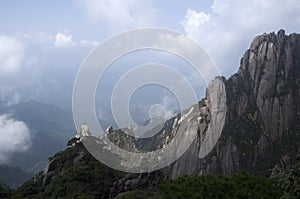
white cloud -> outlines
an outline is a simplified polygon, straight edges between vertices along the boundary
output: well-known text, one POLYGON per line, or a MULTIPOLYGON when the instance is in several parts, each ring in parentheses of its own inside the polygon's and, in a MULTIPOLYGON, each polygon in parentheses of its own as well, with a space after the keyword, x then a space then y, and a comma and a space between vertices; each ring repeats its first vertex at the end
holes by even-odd
POLYGON ((201 12, 198 13, 194 10, 188 10, 185 17, 182 22, 181 22, 187 34, 198 42, 208 52, 223 74, 228 75, 236 72, 241 57, 250 44, 255 35, 270 32, 277 31, 282 28, 287 30, 289 32, 300 31, 300 3, 296 0, 284 0, 286 1, 276 0, 265 1, 257 0, 244 1, 238 0, 214 0, 212 8, 212 13, 208 14, 201 12))
POLYGON ((24 57, 24 53, 25 49, 23 43, 13 37, 6 36, 2 35, 0 35, 0 78, 4 77, 8 75, 13 75, 19 72, 20 68, 21 68, 24 57))
POLYGON ((60 48, 73 47, 77 46, 78 47, 93 47, 98 45, 99 43, 96 41, 92 41, 84 40, 76 41, 72 39, 72 35, 71 34, 57 33, 55 37, 54 44, 54 46, 60 48))
POLYGON ((111 31, 122 31, 127 30, 131 28, 135 28, 145 26, 152 26, 156 24, 156 10, 154 6, 152 0, 130 0, 126 1, 122 0, 101 0, 103 1, 95 0, 78 0, 79 6, 83 9, 89 20, 95 23, 99 22, 103 23, 109 27, 111 31))
POLYGON ((8 160, 10 155, 15 152, 20 152, 28 150, 31 145, 31 141, 30 132, 27 126, 24 122, 15 120, 8 117, 10 116, 6 115, 0 115, 0 137, 1 135, 0 144, 0 164, 4 163, 8 160))
POLYGON ((7 106, 9 106, 19 102, 21 97, 16 91, 12 89, 11 84, 17 84, 18 78, 23 75, 22 70, 25 64, 25 46, 22 41, 15 38, 11 36, 0 35, 0 104, 7 106))
POLYGON ((43 102, 56 103, 60 105, 70 101, 72 92, 72 86, 76 73, 82 61, 92 48, 99 44, 92 40, 77 40, 67 31, 58 33, 53 35, 44 32, 32 31, 23 33, 22 32, 12 35, 0 35, 0 104, 8 106, 18 103, 21 100, 39 100, 43 102), (59 99, 55 96, 61 96, 59 99))
POLYGON ((174 116, 177 111, 179 111, 179 107, 180 108, 178 104, 176 103, 178 103, 175 97, 170 97, 172 96, 165 95, 162 100, 162 104, 161 104, 164 109, 164 113, 163 116, 165 120, 169 119, 174 116))
POLYGON ((59 48, 74 47, 93 47, 98 46, 99 42, 92 40, 74 40, 72 34, 68 33, 68 31, 66 31, 66 33, 59 32, 55 35, 53 35, 43 32, 33 31, 31 31, 26 33, 20 34, 19 32, 18 37, 20 37, 30 43, 40 45, 47 49, 55 47, 59 48))
POLYGON ((82 40, 78 43, 82 46, 95 46, 99 45, 99 42, 95 41, 92 41, 82 40))
POLYGON ((76 45, 76 42, 72 40, 72 35, 68 35, 61 33, 57 33, 56 38, 55 36, 54 46, 57 47, 71 47, 76 45))
MULTIPOLYGON (((12 36, 0 35, 0 104, 7 106, 9 106, 17 103, 21 100, 22 96, 19 92, 21 87, 26 87, 29 83, 33 81, 33 76, 36 76, 36 72, 33 70, 32 61, 32 57, 28 56, 28 53, 26 43, 24 39, 17 36, 12 36)), ((28 90, 25 92, 28 93, 28 90)))
POLYGON ((197 29, 200 25, 204 25, 205 23, 209 21, 210 17, 210 15, 203 12, 198 13, 194 10, 188 9, 186 14, 184 22, 182 24, 186 32, 191 32, 195 30, 193 29, 197 29))
POLYGON ((53 42, 55 39, 53 35, 48 34, 44 32, 35 31, 31 31, 29 32, 24 34, 18 35, 20 36, 27 40, 31 41, 35 43, 45 45, 45 44, 49 44, 53 43, 53 42))

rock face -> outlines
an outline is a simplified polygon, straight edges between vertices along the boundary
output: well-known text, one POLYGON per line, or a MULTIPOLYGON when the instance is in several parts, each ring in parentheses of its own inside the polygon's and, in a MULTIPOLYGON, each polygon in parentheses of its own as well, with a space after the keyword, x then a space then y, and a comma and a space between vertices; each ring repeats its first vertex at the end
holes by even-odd
POLYGON ((135 143, 135 139, 134 137, 127 134, 120 130, 114 130, 116 131, 111 131, 107 136, 109 139, 111 141, 117 145, 119 147, 127 151, 134 152, 136 152, 137 151, 135 143))
MULTIPOLYGON (((207 92, 207 97, 201 103, 197 138, 186 152, 168 168, 168 177, 175 178, 185 175, 202 175, 211 174, 227 176, 243 170, 252 173, 262 175, 269 175, 271 170, 277 163, 286 166, 296 160, 300 144, 300 39, 298 34, 285 35, 285 31, 281 30, 277 33, 265 34, 255 37, 250 47, 242 57, 240 67, 237 73, 227 80, 218 77, 215 86, 215 90, 211 90, 211 97, 207 92), (224 119, 218 112, 214 112, 217 108, 226 112, 226 122, 221 137, 211 137, 207 142, 206 135, 213 134, 210 128, 212 123, 224 119), (227 109, 222 105, 223 101, 221 97, 226 89, 227 109), (226 87, 216 86, 220 81, 224 82, 226 87), (208 146, 214 146, 211 152, 208 146), (203 151, 210 151, 207 156, 203 151)), ((164 136, 160 133, 151 143, 161 145, 168 144, 170 136, 164 136)), ((180 125, 180 117, 171 120, 166 131, 176 132, 180 125)), ((213 127, 216 132, 223 126, 218 124, 213 127)))
MULTIPOLYGON (((216 165, 204 167, 202 166, 207 164, 206 162, 201 160, 212 150, 217 143, 221 133, 225 121, 226 111, 226 100, 224 80, 223 78, 218 77, 213 81, 211 82, 207 91, 207 100, 203 99, 200 103, 200 115, 198 123, 198 129, 197 138, 191 145, 187 152, 176 161, 172 164, 170 171, 170 178, 176 178, 183 175, 194 175, 201 174, 209 172, 213 173, 216 169, 215 170, 216 165)), ((217 163, 215 156, 213 159, 213 164, 217 163)), ((180 124, 175 124, 175 126, 177 129, 180 124)))
MULTIPOLYGON (((280 30, 277 34, 273 33, 265 34, 255 37, 250 47, 245 53, 241 60, 239 71, 226 81, 227 109, 226 123, 222 135, 217 144, 207 157, 201 159, 198 156, 201 143, 201 134, 198 140, 194 142, 190 148, 180 159, 170 166, 171 177, 176 178, 183 175, 194 175, 213 174, 230 175, 236 172, 243 170, 254 173, 269 175, 267 170, 279 162, 285 166, 285 157, 295 155, 300 144, 300 137, 299 133, 300 127, 300 60, 300 36, 296 34, 286 36, 284 31, 280 30)), ((200 124, 199 129, 203 129, 206 127, 200 124)))
POLYGON ((249 49, 245 53, 241 61, 241 65, 238 73, 233 76, 228 80, 227 87, 227 93, 233 97, 229 99, 228 108, 229 110, 228 121, 232 121, 236 118, 244 118, 246 115, 258 128, 258 132, 253 161, 252 166, 254 167, 267 156, 267 151, 271 148, 280 147, 280 144, 287 145, 291 143, 284 143, 292 137, 296 140, 291 144, 296 146, 292 149, 284 151, 275 150, 274 152, 279 153, 281 157, 289 153, 296 153, 296 147, 299 143, 300 138, 298 134, 300 104, 300 36, 296 34, 286 36, 284 30, 280 30, 277 34, 273 33, 255 37, 249 49))
POLYGON ((137 174, 139 175, 129 174, 128 174, 122 178, 115 182, 114 182, 112 187, 110 191, 110 195, 109 198, 112 198, 116 196, 120 193, 133 190, 136 189, 156 189, 159 185, 161 180, 163 180, 163 174, 159 171, 154 171, 156 172, 137 174))
POLYGON ((228 89, 234 96, 235 102, 229 104, 231 115, 241 117, 252 108, 257 110, 253 110, 254 118, 262 122, 262 127, 265 132, 271 135, 272 138, 277 139, 282 137, 285 130, 291 128, 296 122, 300 106, 300 57, 300 36, 294 33, 287 37, 282 29, 276 34, 272 33, 267 35, 257 36, 253 41, 250 48, 245 53, 241 61, 241 66, 237 74, 232 77, 229 81, 228 89))

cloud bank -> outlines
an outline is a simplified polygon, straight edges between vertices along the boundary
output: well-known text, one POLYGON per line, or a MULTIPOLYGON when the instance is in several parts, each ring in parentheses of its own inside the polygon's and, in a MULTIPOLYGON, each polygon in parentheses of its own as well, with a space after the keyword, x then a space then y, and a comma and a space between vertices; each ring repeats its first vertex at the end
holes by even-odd
POLYGON ((59 32, 53 35, 48 34, 44 32, 32 32, 20 33, 12 35, 0 35, 0 104, 8 106, 18 103, 21 100, 37 100, 62 106, 71 104, 72 85, 77 71, 82 61, 91 49, 98 45, 97 41, 78 40, 74 39, 71 33, 66 32, 59 32))
POLYGON ((58 33, 55 38, 54 46, 56 47, 60 47, 73 46, 75 45, 75 43, 72 39, 72 35, 67 35, 60 33, 58 33))
POLYGON ((24 122, 15 120, 10 118, 8 115, 0 115, 0 133, 1 137, 0 142, 0 164, 6 163, 9 158, 10 155, 15 152, 20 152, 28 150, 31 144, 31 139, 30 132, 27 126, 24 122))
POLYGON ((95 41, 88 41, 86 40, 76 41, 72 39, 72 35, 71 34, 57 33, 55 37, 54 44, 54 46, 59 48, 70 47, 76 47, 74 46, 80 47, 87 46, 94 47, 98 45, 99 43, 95 41))
POLYGON ((0 35, 0 78, 2 78, 8 75, 14 75, 19 72, 22 62, 24 58, 24 51, 25 49, 23 44, 19 41, 13 37, 6 36, 2 35, 0 35))
POLYGON ((111 31, 116 32, 123 31, 134 28, 146 26, 153 26, 156 24, 156 20, 157 12, 152 0, 131 0, 127 1, 121 0, 101 0, 103 1, 95 0, 78 0, 78 5, 83 8, 84 12, 87 17, 91 22, 96 24, 100 22, 107 26, 111 31))
POLYGON ((181 23, 187 35, 196 40, 209 54, 218 66, 223 75, 229 75, 236 72, 241 57, 250 44, 255 35, 270 32, 277 31, 280 29, 285 29, 288 33, 300 31, 300 3, 296 0, 287 0, 283 1, 279 0, 272 0, 268 1, 254 0, 245 1, 237 0, 214 0, 211 13, 198 12, 194 10, 190 9, 187 10, 186 15, 181 23))

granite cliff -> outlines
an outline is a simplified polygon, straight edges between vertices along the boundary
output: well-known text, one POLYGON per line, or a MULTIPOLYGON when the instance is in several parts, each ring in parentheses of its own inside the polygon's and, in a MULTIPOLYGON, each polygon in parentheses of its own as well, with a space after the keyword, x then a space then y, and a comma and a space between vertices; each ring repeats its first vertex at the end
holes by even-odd
POLYGON ((300 149, 300 48, 300 35, 294 33, 288 36, 285 33, 283 29, 276 33, 265 34, 255 37, 249 48, 245 53, 241 60, 240 67, 237 73, 225 81, 227 100, 227 113, 225 126, 222 135, 217 144, 208 156, 202 159, 198 158, 199 148, 202 142, 195 142, 185 154, 176 162, 170 167, 172 179, 184 175, 220 174, 227 176, 242 170, 256 174, 269 175, 271 169, 274 165, 279 164, 285 168, 299 157, 300 149))

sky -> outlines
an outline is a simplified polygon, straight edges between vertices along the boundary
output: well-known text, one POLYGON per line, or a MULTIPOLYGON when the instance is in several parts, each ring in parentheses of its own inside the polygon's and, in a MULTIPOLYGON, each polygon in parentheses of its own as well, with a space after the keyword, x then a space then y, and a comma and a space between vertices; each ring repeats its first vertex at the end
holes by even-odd
POLYGON ((79 67, 90 51, 103 41, 119 33, 136 28, 147 27, 162 27, 176 30, 192 38, 202 46, 216 64, 221 75, 228 77, 238 70, 240 59, 254 37, 265 32, 277 31, 282 28, 288 33, 299 32, 300 22, 300 6, 297 0, 288 0, 284 1, 276 0, 265 1, 255 0, 246 1, 236 0, 175 0, 171 1, 163 0, 100 0, 40 1, 34 0, 22 1, 13 0, 0 2, 0 79, 1 97, 7 104, 12 104, 21 100, 36 99, 64 107, 69 105, 73 82, 79 67), (45 87, 49 91, 45 93, 45 87))
MULTIPOLYGON (((220 74, 228 78, 237 71, 241 57, 255 36, 263 33, 276 32, 280 29, 285 29, 287 34, 295 32, 300 34, 300 5, 298 0, 215 0, 110 0, 72 0, 66 1, 56 0, 46 1, 30 0, 24 1, 23 0, 0 1, 0 102, 6 106, 10 106, 21 101, 35 100, 56 105, 62 107, 71 107, 71 100, 73 84, 77 71, 89 52, 106 39, 125 31, 137 28, 148 27, 159 27, 173 29, 182 33, 198 42, 209 55, 218 68, 220 74)), ((30 144, 26 124, 15 120, 8 115, 0 115, 0 129, 11 129, 9 136, 20 135, 20 144, 30 144)), ((17 150, 12 147, 5 149, 0 148, 0 158, 2 153, 17 150)), ((3 146, 1 138, 0 146, 3 146)), ((26 149, 26 145, 20 149, 26 149)))

